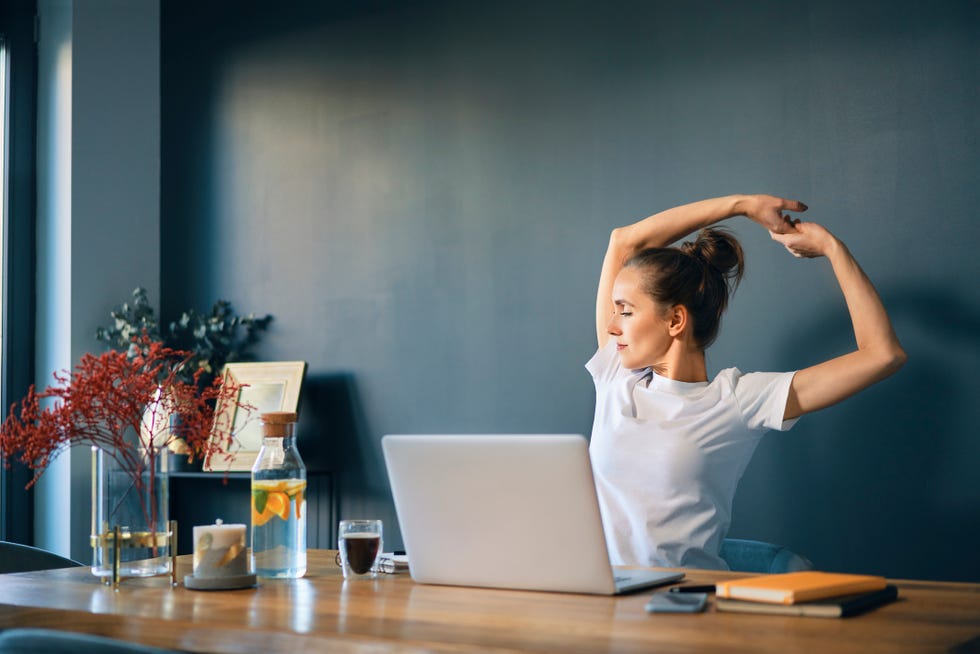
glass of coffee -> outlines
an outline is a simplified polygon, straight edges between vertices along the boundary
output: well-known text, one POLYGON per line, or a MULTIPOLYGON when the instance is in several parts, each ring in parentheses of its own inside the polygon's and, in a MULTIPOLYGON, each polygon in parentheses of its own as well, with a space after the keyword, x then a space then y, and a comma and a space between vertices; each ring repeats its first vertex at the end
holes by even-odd
POLYGON ((378 562, 381 556, 383 545, 381 520, 342 520, 339 524, 339 530, 338 545, 344 577, 348 579, 375 578, 378 572, 378 562))

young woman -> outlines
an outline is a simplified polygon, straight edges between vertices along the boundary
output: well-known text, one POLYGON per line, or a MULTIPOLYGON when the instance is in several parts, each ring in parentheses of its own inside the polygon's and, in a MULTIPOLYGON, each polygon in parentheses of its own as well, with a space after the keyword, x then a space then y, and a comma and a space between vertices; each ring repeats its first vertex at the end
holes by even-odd
POLYGON ((732 503, 738 481, 765 430, 788 430, 800 416, 837 403, 899 370, 906 358, 876 291, 843 243, 818 224, 797 221, 783 212, 807 210, 803 203, 765 195, 721 197, 673 208, 612 232, 598 286, 596 321, 599 350, 586 365, 597 387, 596 409, 590 449, 609 551, 613 564, 727 569, 718 552, 730 524, 732 503), (828 257, 843 293, 852 323, 857 347, 853 352, 795 372, 742 374, 737 368, 727 368, 708 381, 704 351, 714 340, 731 291, 743 275, 743 250, 731 234, 708 226, 739 214, 757 222, 796 257, 828 257), (696 240, 674 248, 669 245, 699 230, 696 240))

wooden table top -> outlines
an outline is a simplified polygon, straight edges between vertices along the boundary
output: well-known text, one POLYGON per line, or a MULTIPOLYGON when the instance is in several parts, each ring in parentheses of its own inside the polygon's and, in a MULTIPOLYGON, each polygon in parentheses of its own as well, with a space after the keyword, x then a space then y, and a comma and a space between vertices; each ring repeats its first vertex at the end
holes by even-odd
MULTIPOLYGON (((254 589, 204 592, 169 587, 166 577, 124 581, 117 590, 104 586, 85 568, 0 575, 0 628, 31 626, 84 632, 194 652, 435 652, 652 652, 943 652, 980 636, 980 584, 898 581, 900 600, 865 615, 847 619, 809 618, 715 612, 713 604, 702 614, 647 614, 643 608, 652 591, 616 597, 416 585, 408 574, 384 575, 373 581, 345 581, 334 563, 334 551, 319 550, 309 552, 309 574, 300 580, 264 580, 254 589)), ((709 571, 688 571, 685 583, 709 583, 746 574, 709 571)), ((190 570, 190 556, 184 556, 177 567, 181 580, 190 570)))

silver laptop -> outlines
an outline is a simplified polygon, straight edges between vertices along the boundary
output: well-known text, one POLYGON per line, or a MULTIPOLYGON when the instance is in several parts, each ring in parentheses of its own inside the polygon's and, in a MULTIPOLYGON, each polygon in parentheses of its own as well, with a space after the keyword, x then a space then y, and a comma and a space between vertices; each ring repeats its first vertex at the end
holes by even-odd
POLYGON ((599 511, 586 440, 580 435, 387 435, 381 440, 399 523, 413 580, 423 583, 614 595, 680 580, 684 573, 614 568, 610 564, 599 511))

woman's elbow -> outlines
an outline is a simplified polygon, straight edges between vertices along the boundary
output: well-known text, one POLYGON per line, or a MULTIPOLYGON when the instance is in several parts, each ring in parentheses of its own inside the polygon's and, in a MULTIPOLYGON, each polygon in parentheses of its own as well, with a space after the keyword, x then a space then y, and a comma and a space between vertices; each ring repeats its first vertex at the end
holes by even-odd
POLYGON ((612 230, 610 234, 607 254, 611 256, 621 264, 625 262, 635 251, 631 241, 632 235, 629 227, 619 227, 612 230))
POLYGON ((895 354, 894 359, 895 371, 903 367, 908 360, 908 356, 904 349, 899 346, 895 354))
POLYGON ((610 232, 609 243, 609 249, 615 251, 621 250, 626 247, 628 239, 628 227, 617 227, 610 232))
POLYGON ((895 344, 882 354, 881 365, 884 376, 891 376, 904 366, 908 359, 908 355, 900 345, 895 344))

